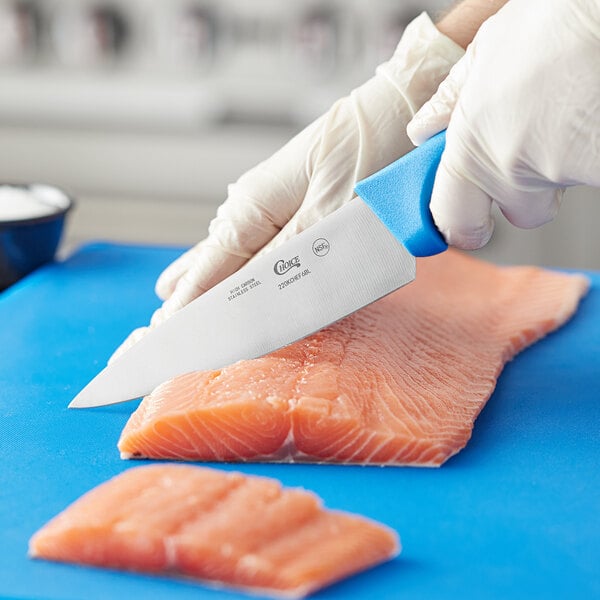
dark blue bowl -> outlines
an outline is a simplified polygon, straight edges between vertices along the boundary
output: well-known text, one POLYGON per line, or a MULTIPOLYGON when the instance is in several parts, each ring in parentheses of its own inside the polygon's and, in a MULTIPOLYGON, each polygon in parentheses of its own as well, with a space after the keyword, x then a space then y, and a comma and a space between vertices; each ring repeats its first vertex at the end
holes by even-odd
POLYGON ((39 267, 54 260, 55 256, 62 234, 66 215, 73 206, 73 200, 61 191, 49 186, 27 185, 4 185, 28 192, 42 204, 48 205, 49 214, 22 219, 10 220, 0 220, 0 290, 5 289, 39 267), (40 196, 40 190, 49 190, 53 193, 40 196), (58 197, 61 201, 57 202, 58 197))

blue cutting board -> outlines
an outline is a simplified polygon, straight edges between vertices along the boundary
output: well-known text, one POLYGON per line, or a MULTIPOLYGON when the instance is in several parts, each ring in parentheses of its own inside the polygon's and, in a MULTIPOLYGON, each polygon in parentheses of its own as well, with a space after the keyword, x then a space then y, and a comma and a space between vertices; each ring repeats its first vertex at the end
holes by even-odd
MULTIPOLYGON (((326 589, 315 597, 325 599, 377 598, 426 599, 586 598, 600 597, 600 275, 592 273, 593 288, 570 323, 517 357, 503 372, 495 393, 480 416, 468 447, 439 469, 293 465, 265 465, 217 466, 277 478, 289 486, 304 486, 317 492, 331 508, 358 512, 388 524, 400 533, 404 549, 399 559, 326 589)), ((179 254, 180 250, 96 244, 83 248, 65 262, 45 267, 0 296, 0 597, 102 600, 109 598, 180 599, 244 598, 240 595, 211 590, 189 582, 28 560, 27 540, 39 527, 87 490, 137 463, 120 461, 116 441, 136 402, 89 410, 67 410, 68 401, 101 369, 109 355, 132 328, 145 324, 158 303, 152 291, 158 273, 179 254)))

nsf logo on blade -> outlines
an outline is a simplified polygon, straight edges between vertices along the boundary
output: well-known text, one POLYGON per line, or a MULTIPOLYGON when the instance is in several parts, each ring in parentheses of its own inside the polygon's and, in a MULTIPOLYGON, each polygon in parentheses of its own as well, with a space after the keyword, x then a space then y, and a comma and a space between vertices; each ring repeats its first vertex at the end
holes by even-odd
POLYGON ((319 257, 323 257, 323 256, 327 255, 330 249, 330 245, 328 241, 324 238, 318 238, 313 242, 312 246, 312 250, 315 255, 319 257))

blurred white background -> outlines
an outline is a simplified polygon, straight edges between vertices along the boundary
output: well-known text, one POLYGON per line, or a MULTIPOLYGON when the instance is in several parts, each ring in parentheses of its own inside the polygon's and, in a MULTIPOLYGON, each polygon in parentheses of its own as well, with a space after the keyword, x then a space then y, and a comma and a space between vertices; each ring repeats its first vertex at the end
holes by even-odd
MULTIPOLYGON (((450 2, 443 0, 133 0, 108 2, 93 0, 0 0, 0 182, 46 182, 63 188, 78 200, 68 222, 63 253, 84 241, 101 239, 150 244, 189 245, 204 237, 209 220, 225 197, 227 184, 274 151, 339 98, 371 76, 375 66, 391 55, 406 24, 423 9, 433 16, 450 2)), ((533 231, 517 230, 498 217, 495 239, 479 254, 500 263, 531 263, 563 267, 600 269, 600 191, 587 188, 569 190, 560 215, 554 223, 533 231)))

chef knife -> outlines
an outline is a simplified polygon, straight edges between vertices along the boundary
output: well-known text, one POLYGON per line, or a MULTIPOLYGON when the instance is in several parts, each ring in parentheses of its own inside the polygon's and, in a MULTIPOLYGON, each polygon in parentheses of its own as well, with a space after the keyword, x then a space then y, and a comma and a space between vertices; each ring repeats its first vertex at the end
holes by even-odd
POLYGON ((68 405, 74 408, 96 407, 129 400, 148 394, 158 385, 180 374, 193 371, 218 369, 242 359, 256 358, 280 348, 319 330, 413 281, 416 270, 416 257, 436 254, 448 248, 430 217, 429 206, 435 175, 445 143, 444 131, 382 170, 356 184, 356 198, 270 252, 250 262, 154 329, 100 372, 68 405))

